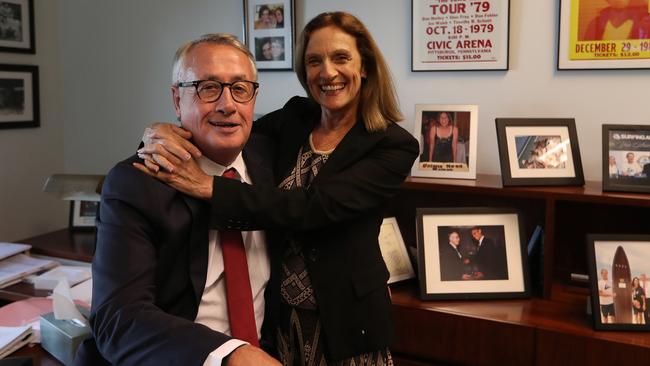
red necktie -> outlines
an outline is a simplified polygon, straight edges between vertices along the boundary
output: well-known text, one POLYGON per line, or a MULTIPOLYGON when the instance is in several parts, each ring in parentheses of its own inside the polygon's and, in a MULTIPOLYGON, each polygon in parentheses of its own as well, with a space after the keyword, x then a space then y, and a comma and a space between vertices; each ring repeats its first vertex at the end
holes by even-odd
MULTIPOLYGON (((220 235, 224 264, 227 304, 231 332, 233 337, 239 339, 249 342, 252 345, 259 347, 259 341, 257 335, 251 286, 247 262, 245 249, 240 231, 228 230, 220 230, 220 235)), ((227 178, 239 180, 236 170, 233 167, 224 172, 222 176, 227 178)))

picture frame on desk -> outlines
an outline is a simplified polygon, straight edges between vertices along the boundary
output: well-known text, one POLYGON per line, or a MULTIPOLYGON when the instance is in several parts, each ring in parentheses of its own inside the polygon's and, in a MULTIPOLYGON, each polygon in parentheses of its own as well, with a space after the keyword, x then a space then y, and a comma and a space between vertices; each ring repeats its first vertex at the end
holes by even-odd
POLYGON ((647 302, 645 290, 650 286, 650 235, 589 234, 587 238, 589 272, 592 294, 591 298, 592 306, 593 323, 596 330, 627 330, 650 331, 650 306, 647 302))
POLYGON ((0 0, 0 52, 21 53, 35 54, 34 14, 34 7, 33 0, 0 0))
POLYGON ((390 284, 416 277, 414 269, 409 257, 406 246, 403 240, 399 226, 395 217, 384 218, 380 228, 379 239, 379 246, 385 263, 390 274, 389 281, 386 283, 390 284))
POLYGON ((625 125, 603 124, 602 129, 602 174, 603 191, 637 192, 644 193, 650 193, 650 125, 625 125))
POLYGON ((522 237, 522 228, 518 212, 511 209, 478 207, 465 207, 461 208, 418 208, 416 215, 420 296, 423 300, 515 298, 524 298, 530 295, 525 242, 522 237))
POLYGON ((70 200, 70 214, 69 225, 70 229, 81 230, 89 230, 94 229, 96 225, 95 222, 99 207, 99 201, 79 200, 70 200))
POLYGON ((243 0, 244 12, 244 41, 255 58, 258 71, 293 71, 293 59, 295 30, 294 7, 294 0, 243 0))
POLYGON ((38 127, 40 126, 39 78, 38 67, 30 65, 20 65, 0 64, 0 129, 38 127))
POLYGON ((476 179, 477 142, 478 128, 478 105, 456 105, 416 104, 415 109, 414 137, 419 138, 420 150, 420 156, 414 163, 410 174, 415 177, 447 178, 454 179, 476 179))
POLYGON ((577 135, 574 118, 496 118, 496 126, 503 186, 550 186, 555 185, 580 186, 584 185, 584 178, 577 135))

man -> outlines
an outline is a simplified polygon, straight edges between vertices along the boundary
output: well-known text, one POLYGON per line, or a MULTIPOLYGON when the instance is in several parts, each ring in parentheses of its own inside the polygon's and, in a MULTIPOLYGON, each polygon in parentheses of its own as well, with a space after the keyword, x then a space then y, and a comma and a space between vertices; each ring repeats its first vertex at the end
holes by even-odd
POLYGON ((454 230, 448 234, 448 244, 440 244, 439 249, 440 259, 441 281, 449 281, 470 280, 472 279, 471 275, 466 271, 469 260, 462 255, 460 251, 460 236, 458 232, 454 230))
POLYGON ((639 176, 642 172, 642 168, 640 164, 635 160, 635 154, 632 152, 628 152, 626 155, 626 161, 622 163, 621 168, 621 175, 629 177, 634 177, 639 176))
POLYGON ((481 227, 476 226, 471 229, 471 234, 475 242, 476 248, 474 259, 477 269, 482 274, 477 277, 487 280, 503 280, 508 279, 507 262, 505 248, 497 246, 495 242, 491 239, 486 237, 483 233, 481 227))
POLYGON ((601 271, 601 280, 598 281, 598 287, 599 299, 602 321, 604 323, 615 323, 614 295, 611 281, 608 278, 608 270, 604 268, 601 271))
MULTIPOLYGON (((264 235, 260 232, 213 231, 208 229, 209 204, 187 196, 141 172, 132 165, 141 166, 141 160, 133 156, 114 167, 105 180, 98 219, 98 238, 93 264, 94 293, 90 321, 95 339, 84 343, 77 355, 77 364, 95 365, 108 362, 121 365, 280 365, 277 361, 255 346, 259 337, 265 308, 265 289, 270 276, 270 265, 264 235), (248 264, 235 276, 229 275, 230 238, 234 232, 243 243, 241 255, 248 264), (251 327, 241 332, 242 323, 234 322, 234 312, 242 309, 250 310, 244 317, 251 327), (249 302, 230 307, 230 296, 239 293, 249 297, 249 302), (229 281, 249 276, 243 293, 229 281), (233 333, 247 334, 249 344, 233 337, 233 333)), ((176 115, 202 154, 197 164, 190 165, 190 169, 202 169, 210 175, 232 174, 247 182, 272 182, 264 141, 250 135, 257 89, 257 76, 251 53, 232 35, 212 34, 184 45, 176 52, 171 90, 176 115)))

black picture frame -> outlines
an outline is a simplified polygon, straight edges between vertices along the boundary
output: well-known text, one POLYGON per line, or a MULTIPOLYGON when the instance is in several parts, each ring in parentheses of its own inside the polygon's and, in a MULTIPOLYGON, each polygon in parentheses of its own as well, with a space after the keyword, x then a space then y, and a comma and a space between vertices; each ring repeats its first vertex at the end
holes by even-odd
POLYGON ((18 65, 0 64, 0 129, 40 127, 39 75, 38 67, 30 65, 18 65))
POLYGON ((650 193, 650 125, 625 125, 603 124, 602 129, 602 191, 608 191, 650 193), (633 161, 629 162, 630 156, 633 161))
POLYGON ((243 0, 244 18, 244 40, 255 60, 258 71, 291 71, 295 69, 293 64, 295 45, 295 0, 243 0), (281 12, 283 19, 281 26, 275 16, 276 22, 262 20, 264 8, 271 13, 281 12))
POLYGON ((523 226, 518 213, 515 209, 483 207, 454 208, 418 208, 416 214, 416 229, 418 253, 418 272, 421 300, 519 298, 526 298, 530 296, 526 243, 523 237, 523 226), (479 246, 473 236, 477 227, 485 237, 479 246))
POLYGON ((650 274, 650 235, 588 234, 587 239, 588 261, 591 290, 591 298, 593 325, 596 330, 631 331, 650 331, 650 308, 646 302, 646 311, 634 311, 634 300, 639 298, 632 281, 637 277, 644 293, 646 286, 650 286, 650 277, 646 276, 646 273, 650 274), (608 289, 613 300, 611 304, 606 303, 608 289), (627 253, 636 253, 634 257, 628 259, 627 253), (607 279, 604 278, 603 270, 607 271, 607 279), (640 317, 641 322, 637 323, 640 317))
POLYGON ((100 202, 92 200, 71 200, 70 203, 69 228, 72 230, 93 230, 96 226, 95 222, 99 207, 100 202))
POLYGON ((0 52, 35 54, 34 7, 33 0, 0 0, 0 13, 5 13, 0 15, 5 17, 5 21, 9 23, 6 31, 0 31, 0 52))
POLYGON ((585 184, 575 123, 574 118, 496 118, 496 125, 502 180, 503 186, 581 186, 585 184), (547 145, 541 147, 542 142, 547 145))

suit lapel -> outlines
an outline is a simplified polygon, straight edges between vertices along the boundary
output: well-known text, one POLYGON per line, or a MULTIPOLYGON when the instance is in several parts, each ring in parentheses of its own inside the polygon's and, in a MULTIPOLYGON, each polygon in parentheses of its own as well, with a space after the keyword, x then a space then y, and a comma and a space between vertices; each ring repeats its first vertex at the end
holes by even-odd
POLYGON ((200 200, 181 194, 182 197, 189 209, 192 216, 191 221, 191 228, 189 246, 190 246, 189 263, 190 278, 194 292, 197 308, 200 303, 206 281, 208 261, 207 260, 209 254, 208 249, 208 233, 209 229, 208 225, 209 211, 206 203, 200 200))

